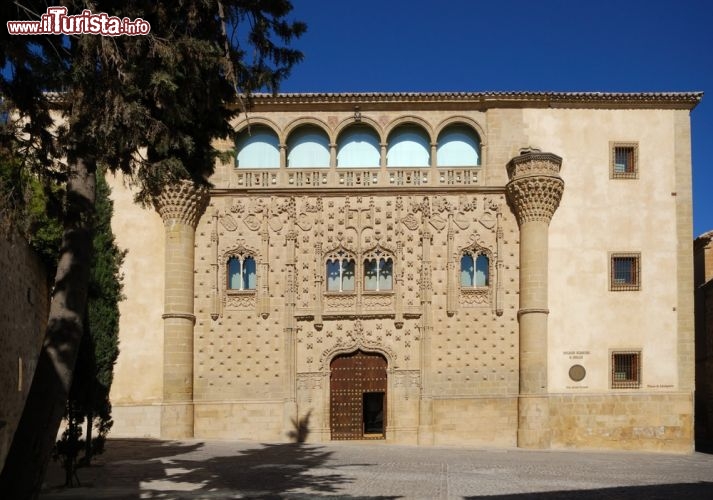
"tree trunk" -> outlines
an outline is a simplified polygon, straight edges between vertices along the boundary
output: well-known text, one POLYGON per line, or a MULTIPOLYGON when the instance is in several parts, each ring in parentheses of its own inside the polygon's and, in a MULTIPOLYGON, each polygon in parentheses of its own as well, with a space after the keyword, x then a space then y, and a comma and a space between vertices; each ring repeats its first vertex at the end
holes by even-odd
POLYGON ((66 198, 66 213, 62 246, 60 250, 46 333, 26 403, 12 442, 0 479, 0 491, 3 497, 15 500, 34 499, 38 497, 64 411, 72 381, 72 376, 84 328, 83 323, 87 298, 92 239, 91 231, 95 199, 95 177, 96 163, 93 159, 80 158, 70 164, 66 198))

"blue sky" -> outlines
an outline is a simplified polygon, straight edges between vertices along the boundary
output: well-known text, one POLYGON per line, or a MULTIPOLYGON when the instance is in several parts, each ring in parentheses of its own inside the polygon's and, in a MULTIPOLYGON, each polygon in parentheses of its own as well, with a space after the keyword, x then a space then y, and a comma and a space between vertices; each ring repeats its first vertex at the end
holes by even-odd
POLYGON ((285 92, 434 91, 605 91, 609 92, 680 91, 703 91, 707 94, 691 114, 694 191, 694 236, 713 228, 713 0, 597 0, 501 0, 496 2, 480 0, 376 0, 343 1, 293 0, 294 17, 308 23, 308 32, 294 44, 306 57, 280 89, 285 92))

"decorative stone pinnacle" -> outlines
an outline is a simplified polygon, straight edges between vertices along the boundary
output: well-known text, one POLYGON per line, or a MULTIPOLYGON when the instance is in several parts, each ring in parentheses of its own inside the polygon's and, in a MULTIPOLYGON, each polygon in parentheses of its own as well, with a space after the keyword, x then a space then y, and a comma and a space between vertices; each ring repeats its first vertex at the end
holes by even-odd
POLYGON ((529 150, 512 159, 508 164, 507 169, 510 181, 506 186, 506 191, 509 202, 514 211, 520 225, 526 222, 535 221, 544 221, 549 223, 560 202, 564 187, 564 182, 559 174, 562 158, 551 153, 542 153, 536 150, 529 150))
POLYGON ((161 216, 166 226, 175 223, 180 223, 189 225, 195 229, 200 218, 207 207, 210 199, 209 190, 203 186, 197 186, 192 181, 184 180, 170 186, 166 186, 160 194, 154 198, 154 205, 156 209, 161 216))

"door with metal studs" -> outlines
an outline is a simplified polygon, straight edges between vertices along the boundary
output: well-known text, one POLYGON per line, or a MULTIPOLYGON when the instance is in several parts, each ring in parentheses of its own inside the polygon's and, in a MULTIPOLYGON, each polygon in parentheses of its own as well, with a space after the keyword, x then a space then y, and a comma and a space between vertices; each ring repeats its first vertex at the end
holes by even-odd
POLYGON ((385 435, 385 427, 387 379, 387 361, 382 355, 358 351, 335 357, 330 364, 330 416, 331 436, 332 440, 383 439, 385 435))

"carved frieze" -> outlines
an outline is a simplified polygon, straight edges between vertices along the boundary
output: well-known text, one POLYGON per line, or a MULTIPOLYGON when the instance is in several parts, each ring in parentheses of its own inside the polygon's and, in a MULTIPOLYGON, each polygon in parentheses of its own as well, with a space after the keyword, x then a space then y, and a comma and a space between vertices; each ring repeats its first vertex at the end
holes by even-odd
POLYGON ((420 388, 421 372, 418 370, 396 370, 393 372, 394 386, 396 388, 420 388))
POLYGON ((229 292, 225 298, 225 309, 242 310, 254 310, 256 306, 256 292, 229 292))
POLYGON ((376 295, 366 294, 363 297, 363 305, 367 308, 376 311, 393 311, 394 303, 394 298, 392 294, 380 294, 376 295))
POLYGON ((356 295, 348 295, 345 294, 341 295, 324 295, 324 304, 327 312, 351 312, 356 304, 356 295))
POLYGON ((490 287, 484 287, 482 288, 474 288, 470 289, 466 288, 461 288, 459 298, 461 306, 466 307, 472 307, 484 305, 488 305, 490 302, 490 287))
POLYGON ((313 391, 322 389, 322 382, 324 378, 324 374, 319 372, 308 372, 306 373, 297 373, 297 384, 298 390, 302 391, 306 391, 308 390, 313 391))
POLYGON ((323 351, 320 357, 319 363, 321 371, 328 371, 330 361, 337 355, 352 352, 358 349, 365 351, 378 352, 386 357, 389 366, 396 366, 397 356, 395 352, 388 344, 384 343, 382 337, 373 335, 370 331, 366 331, 361 321, 357 319, 353 323, 352 328, 342 333, 338 333, 341 325, 337 325, 337 332, 333 346, 323 351))

